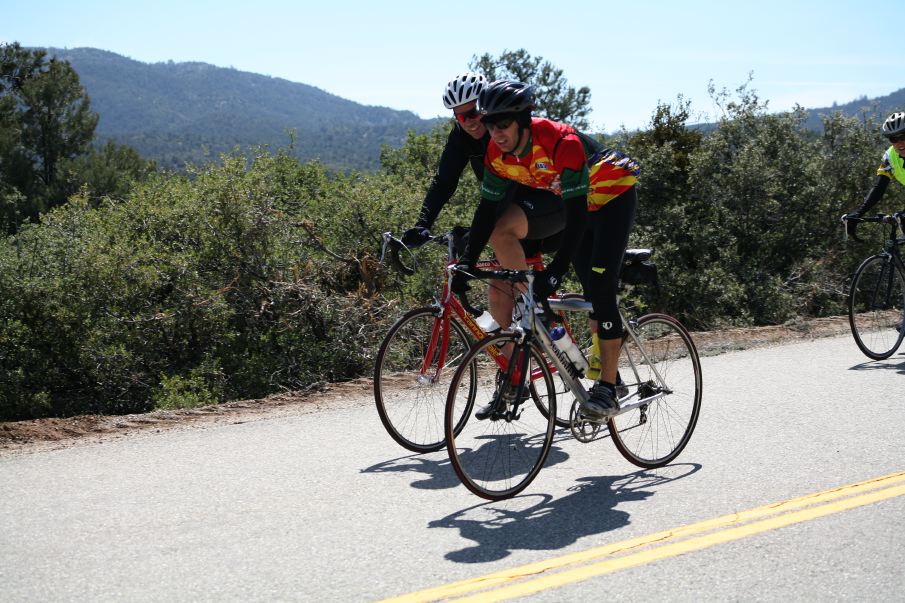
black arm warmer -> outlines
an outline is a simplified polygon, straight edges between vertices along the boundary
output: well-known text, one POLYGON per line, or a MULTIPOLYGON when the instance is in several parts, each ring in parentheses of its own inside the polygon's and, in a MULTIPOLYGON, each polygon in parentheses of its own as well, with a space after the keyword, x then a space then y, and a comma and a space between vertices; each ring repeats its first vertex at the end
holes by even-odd
POLYGON ((469 162, 479 182, 483 175, 483 159, 489 137, 486 133, 481 140, 475 140, 455 125, 449 135, 440 159, 437 170, 430 184, 421 208, 416 225, 430 229, 442 209, 456 191, 459 180, 469 162))
POLYGON ((420 226, 430 229, 442 209, 455 192, 460 177, 469 159, 458 143, 454 128, 450 133, 440 159, 437 170, 431 181, 420 211, 416 226, 420 226))
POLYGON ((855 211, 859 214, 863 214, 879 202, 882 198, 890 182, 890 178, 880 175, 878 175, 874 184, 866 196, 861 206, 855 211))
POLYGON ((565 199, 566 223, 563 233, 561 245, 553 260, 547 268, 550 273, 562 276, 567 271, 581 239, 587 218, 587 195, 565 199))
POLYGON ((479 259, 481 254, 488 242, 496 222, 497 216, 497 203, 482 198, 474 214, 469 236, 469 242, 462 257, 462 261, 468 263, 473 264, 479 259))

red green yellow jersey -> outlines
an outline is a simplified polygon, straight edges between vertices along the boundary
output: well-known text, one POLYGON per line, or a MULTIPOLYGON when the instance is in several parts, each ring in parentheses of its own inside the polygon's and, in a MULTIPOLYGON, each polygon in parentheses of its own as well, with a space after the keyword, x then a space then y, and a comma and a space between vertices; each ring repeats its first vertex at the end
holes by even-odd
POLYGON ((482 197, 492 201, 499 201, 504 197, 510 181, 515 181, 530 187, 550 190, 564 199, 587 195, 588 211, 595 211, 636 184, 639 170, 638 163, 626 156, 610 149, 602 149, 599 144, 568 125, 541 118, 532 118, 528 142, 522 154, 518 156, 503 152, 491 139, 485 157, 485 173, 482 183, 482 197))

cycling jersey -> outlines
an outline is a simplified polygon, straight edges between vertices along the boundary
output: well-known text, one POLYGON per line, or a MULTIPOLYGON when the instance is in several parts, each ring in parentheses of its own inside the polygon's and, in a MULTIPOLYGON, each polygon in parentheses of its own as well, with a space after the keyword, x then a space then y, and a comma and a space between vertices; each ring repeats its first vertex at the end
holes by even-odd
POLYGON ((541 118, 532 118, 528 142, 523 153, 518 156, 504 152, 495 144, 489 145, 485 160, 485 172, 481 190, 482 197, 492 201, 502 201, 510 181, 515 181, 530 187, 550 190, 564 199, 587 195, 587 211, 595 211, 633 186, 637 182, 638 164, 630 158, 610 149, 604 149, 596 142, 568 125, 541 118))
POLYGON ((430 229, 442 209, 456 191, 461 176, 467 165, 471 166, 479 182, 484 174, 484 157, 490 138, 488 132, 480 139, 475 139, 456 124, 450 131, 435 174, 427 191, 416 225, 430 229))
POLYGON ((905 162, 892 145, 885 152, 882 158, 881 163, 877 170, 877 176, 873 186, 869 191, 860 207, 856 209, 854 213, 859 214, 863 214, 868 211, 882 199, 889 184, 892 180, 896 180, 905 186, 905 162))
POLYGON ((890 178, 898 180, 901 184, 905 185, 905 160, 898 154, 893 146, 890 146, 884 154, 876 175, 886 176, 890 178))

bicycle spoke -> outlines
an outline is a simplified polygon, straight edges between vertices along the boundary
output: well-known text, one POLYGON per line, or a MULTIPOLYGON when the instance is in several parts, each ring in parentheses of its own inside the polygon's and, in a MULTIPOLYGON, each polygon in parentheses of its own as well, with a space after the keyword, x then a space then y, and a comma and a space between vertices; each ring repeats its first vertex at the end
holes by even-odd
POLYGON ((905 334, 902 321, 905 316, 905 281, 889 256, 877 255, 865 260, 857 270, 850 289, 849 298, 849 320, 853 336, 857 344, 864 354, 873 359, 880 360, 890 357, 900 345, 905 334))
POLYGON ((653 391, 663 393, 645 405, 627 411, 611 419, 608 424, 614 443, 626 459, 639 466, 649 468, 661 466, 673 460, 686 446, 695 427, 700 408, 702 390, 700 364, 697 353, 686 330, 672 317, 654 314, 640 318, 634 328, 637 341, 627 336, 623 346, 619 369, 629 375, 631 395, 643 398, 653 391), (640 379, 635 378, 635 371, 640 379))
POLYGON ((537 398, 537 389, 526 393, 521 400, 517 400, 518 373, 529 374, 532 367, 542 366, 543 391, 553 392, 552 378, 538 350, 532 347, 528 352, 527 361, 510 373, 501 371, 496 363, 481 359, 487 355, 487 348, 493 345, 516 344, 512 334, 500 334, 481 341, 473 347, 452 379, 446 409, 446 434, 451 462, 462 482, 475 494, 491 500, 511 497, 527 487, 541 469, 551 446, 555 424, 550 412, 541 412, 556 405, 555 394, 547 394, 543 401, 537 398), (490 404, 495 404, 494 411, 486 419, 478 420, 472 412, 460 430, 453 433, 451 423, 465 412, 465 398, 460 391, 466 366, 476 367, 478 385, 472 409, 479 410, 490 404))
MULTIPOLYGON (((429 346, 438 320, 436 308, 420 308, 407 313, 390 330, 380 348, 375 367, 374 386, 375 400, 381 420, 388 433, 402 446, 414 452, 428 452, 441 449, 445 444, 443 412, 449 379, 464 358, 468 348, 468 340, 461 326, 454 322, 450 324, 446 354, 442 356, 442 337, 438 338, 433 348, 429 346)), ((466 387, 463 391, 471 391, 466 387)))

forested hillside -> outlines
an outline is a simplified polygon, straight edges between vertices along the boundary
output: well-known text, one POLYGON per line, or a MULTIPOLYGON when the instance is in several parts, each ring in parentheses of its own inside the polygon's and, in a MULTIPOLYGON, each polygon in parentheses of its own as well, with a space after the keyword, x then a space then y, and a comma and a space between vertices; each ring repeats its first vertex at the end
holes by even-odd
POLYGON ((864 96, 851 102, 820 108, 808 109, 809 116, 805 123, 806 127, 813 130, 819 130, 822 126, 821 115, 829 115, 836 112, 851 116, 857 116, 863 113, 878 120, 882 123, 882 119, 893 112, 905 110, 905 87, 887 95, 871 99, 864 96))
MULTIPOLYGON (((317 159, 334 169, 376 170, 381 144, 402 145, 408 129, 423 134, 436 124, 436 120, 423 120, 411 112, 358 104, 306 84, 195 62, 146 64, 107 51, 90 48, 61 49, 49 48, 48 53, 71 63, 91 99, 91 109, 100 115, 97 131, 98 141, 109 139, 136 149, 142 157, 156 161, 160 166, 181 169, 187 161, 198 163, 239 146, 244 149, 257 145, 268 145, 273 149, 295 145, 291 154, 301 160, 317 159), (289 129, 295 129, 294 141, 290 138, 289 129)), ((853 117, 864 112, 875 119, 905 107, 905 88, 876 99, 863 98, 831 107, 810 109, 803 126, 816 132, 822 128, 821 116, 838 111, 853 117)), ((708 130, 713 124, 697 126, 708 130)))
POLYGON ((49 48, 48 54, 70 62, 90 97, 92 110, 100 115, 97 131, 98 140, 111 139, 134 148, 145 158, 157 161, 160 166, 182 168, 187 160, 198 163, 239 146, 269 145, 273 149, 294 146, 292 154, 300 160, 317 159, 334 169, 373 169, 377 167, 381 144, 400 146, 404 141, 408 129, 424 133, 434 125, 434 120, 423 120, 411 112, 359 104, 328 93, 313 86, 202 63, 143 63, 109 52, 92 48, 58 49, 49 48), (290 139, 289 129, 295 130, 294 142, 290 139))

